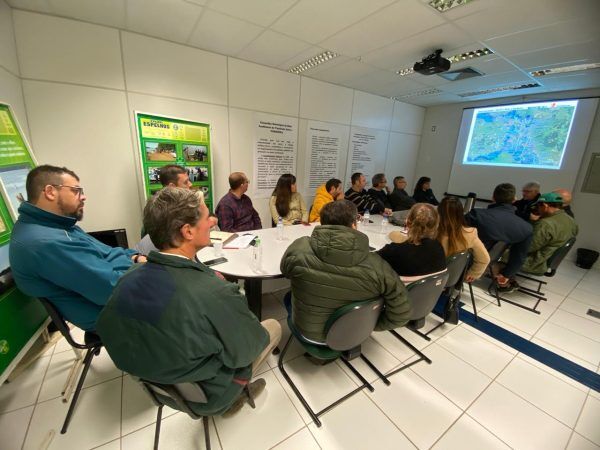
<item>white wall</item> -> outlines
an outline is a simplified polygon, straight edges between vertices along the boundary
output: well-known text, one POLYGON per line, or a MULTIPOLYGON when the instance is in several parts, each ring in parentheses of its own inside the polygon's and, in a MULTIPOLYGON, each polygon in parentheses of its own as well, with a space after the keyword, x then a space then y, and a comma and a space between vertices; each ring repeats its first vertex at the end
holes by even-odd
MULTIPOLYGON (((570 91, 506 98, 476 102, 446 105, 427 108, 423 124, 423 131, 419 150, 415 176, 428 176, 432 178, 432 187, 439 198, 448 188, 451 170, 462 117, 463 108, 512 103, 537 99, 541 100, 590 97, 600 97, 600 89, 590 90, 570 91)), ((597 152, 600 145, 600 106, 594 120, 580 168, 576 179, 572 206, 580 229, 576 244, 576 248, 582 247, 600 250, 600 239, 597 233, 598 210, 600 212, 600 195, 580 192, 592 152, 597 152)), ((551 190, 562 186, 542 186, 542 190, 551 190)), ((574 251, 569 257, 574 257, 574 251)))
POLYGON ((4 0, 0 0, 0 102, 6 103, 10 104, 17 119, 27 138, 29 139, 29 131, 22 88, 20 78, 20 74, 16 47, 11 9, 4 0))
MULTIPOLYGON (((1 52, 13 50, 7 59, 8 71, 0 67, 0 101, 19 95, 21 77, 25 100, 16 106, 17 111, 27 109, 34 151, 40 163, 64 164, 80 175, 88 197, 84 228, 88 230, 125 227, 131 244, 135 243, 139 235, 143 198, 137 140, 133 110, 210 123, 215 179, 215 201, 228 191, 227 175, 232 171, 242 170, 252 177, 255 113, 268 113, 291 117, 298 121, 298 137, 297 174, 299 185, 303 186, 306 122, 315 120, 344 125, 365 127, 385 133, 387 146, 377 160, 376 171, 385 171, 389 180, 400 173, 412 180, 425 109, 372 95, 190 47, 98 25, 17 10, 12 11, 16 41, 16 52, 8 7, 0 2, 2 22, 0 43, 11 42, 12 47, 0 46, 1 52)), ((265 226, 270 224, 267 199, 254 199, 265 226)), ((344 149, 342 163, 346 161, 348 149, 344 149)), ((18 114, 22 124, 26 123, 24 114, 18 114)), ((339 175, 343 178, 346 168, 344 164, 339 175)))

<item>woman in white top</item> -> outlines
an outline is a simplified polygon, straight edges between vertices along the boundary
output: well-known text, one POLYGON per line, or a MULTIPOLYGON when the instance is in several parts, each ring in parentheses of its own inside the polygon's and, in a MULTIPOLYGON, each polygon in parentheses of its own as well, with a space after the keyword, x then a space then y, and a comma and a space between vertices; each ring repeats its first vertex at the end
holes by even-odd
POLYGON ((273 222, 276 224, 281 216, 284 225, 291 225, 302 222, 308 222, 308 213, 305 202, 300 193, 297 192, 296 183, 296 177, 291 174, 282 174, 279 179, 270 200, 270 208, 273 222))

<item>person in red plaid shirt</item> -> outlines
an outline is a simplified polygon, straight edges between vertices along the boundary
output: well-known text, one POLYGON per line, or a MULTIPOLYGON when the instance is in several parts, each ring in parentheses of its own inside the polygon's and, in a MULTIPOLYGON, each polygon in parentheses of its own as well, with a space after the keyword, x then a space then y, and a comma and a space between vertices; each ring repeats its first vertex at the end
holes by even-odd
POLYGON ((249 185, 249 181, 246 175, 242 172, 233 172, 229 177, 230 190, 219 202, 215 211, 218 219, 220 230, 230 232, 239 232, 253 230, 262 228, 261 220, 257 212, 254 208, 251 200, 245 193, 248 189, 249 185))

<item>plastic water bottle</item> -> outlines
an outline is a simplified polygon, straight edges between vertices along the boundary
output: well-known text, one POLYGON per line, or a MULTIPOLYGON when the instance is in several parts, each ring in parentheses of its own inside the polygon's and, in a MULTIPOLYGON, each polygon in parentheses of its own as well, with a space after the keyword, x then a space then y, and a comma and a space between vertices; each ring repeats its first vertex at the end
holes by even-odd
POLYGON ((284 240, 284 228, 283 221, 282 217, 279 217, 276 227, 277 228, 276 237, 277 240, 280 241, 284 240))
POLYGON ((252 249, 252 255, 251 266, 252 270, 257 272, 261 271, 262 267, 262 248, 260 239, 257 237, 255 240, 254 245, 252 249))
POLYGON ((383 215, 381 223, 381 233, 386 234, 387 232, 389 220, 387 215, 383 215))
POLYGON ((364 210, 363 219, 364 226, 368 226, 369 225, 370 217, 370 213, 369 209, 364 210))

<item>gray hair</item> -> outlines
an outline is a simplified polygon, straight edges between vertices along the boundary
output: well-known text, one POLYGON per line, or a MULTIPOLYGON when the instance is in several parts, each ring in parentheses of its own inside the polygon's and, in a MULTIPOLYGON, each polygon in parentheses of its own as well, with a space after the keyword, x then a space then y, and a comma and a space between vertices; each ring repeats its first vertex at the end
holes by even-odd
POLYGON ((199 208, 203 201, 203 196, 201 192, 180 188, 172 188, 168 187, 163 189, 149 199, 144 209, 143 225, 155 246, 160 250, 164 250, 168 248, 178 248, 181 244, 181 227, 186 224, 193 226, 196 225, 201 216, 199 208))
POLYGON ((378 187, 380 183, 382 183, 385 178, 385 174, 383 173, 376 173, 372 178, 372 183, 373 187, 378 187))
POLYGON ((523 186, 523 189, 531 189, 536 191, 539 192, 541 187, 539 182, 532 181, 527 183, 523 186))

